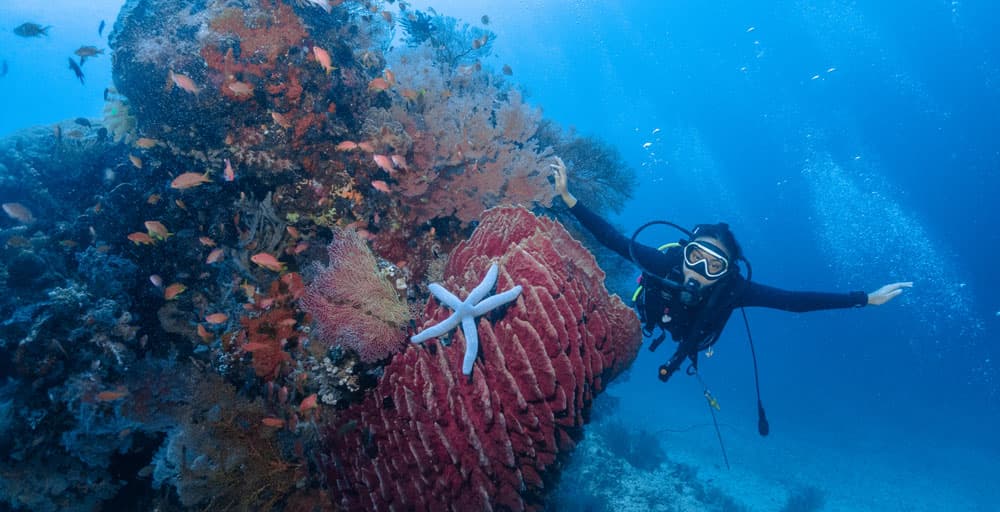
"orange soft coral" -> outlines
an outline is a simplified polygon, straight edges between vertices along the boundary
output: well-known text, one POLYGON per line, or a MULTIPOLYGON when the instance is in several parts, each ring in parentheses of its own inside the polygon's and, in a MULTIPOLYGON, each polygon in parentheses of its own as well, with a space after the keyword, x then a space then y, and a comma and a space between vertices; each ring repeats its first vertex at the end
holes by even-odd
POLYGON ((274 380, 281 375, 283 364, 292 359, 287 349, 298 346, 298 339, 301 333, 297 329, 299 313, 294 304, 303 294, 305 289, 301 276, 296 273, 287 273, 272 283, 269 292, 266 296, 257 295, 253 304, 248 305, 252 312, 239 320, 243 328, 237 339, 239 348, 251 354, 256 375, 267 380, 274 380))

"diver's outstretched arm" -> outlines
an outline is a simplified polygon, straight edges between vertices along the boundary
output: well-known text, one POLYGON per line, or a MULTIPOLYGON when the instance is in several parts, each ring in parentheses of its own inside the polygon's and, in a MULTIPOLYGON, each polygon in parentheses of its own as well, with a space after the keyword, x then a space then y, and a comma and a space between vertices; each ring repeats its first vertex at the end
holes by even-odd
POLYGON ((868 305, 880 305, 884 304, 902 293, 904 288, 911 288, 913 284, 912 282, 898 282, 896 283, 888 284, 875 291, 868 294, 868 305))

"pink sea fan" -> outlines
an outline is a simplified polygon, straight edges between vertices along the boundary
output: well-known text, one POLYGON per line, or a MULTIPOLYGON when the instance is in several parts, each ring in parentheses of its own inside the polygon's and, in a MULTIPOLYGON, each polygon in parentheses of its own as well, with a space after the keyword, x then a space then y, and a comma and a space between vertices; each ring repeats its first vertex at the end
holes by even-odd
POLYGON ((354 350, 367 363, 377 362, 399 351, 405 346, 406 336, 405 327, 410 319, 408 308, 389 282, 379 271, 377 261, 363 239, 353 230, 335 230, 333 242, 328 246, 329 266, 315 264, 311 269, 315 276, 309 284, 301 303, 303 308, 312 315, 318 331, 318 340, 330 346, 337 345, 354 350))

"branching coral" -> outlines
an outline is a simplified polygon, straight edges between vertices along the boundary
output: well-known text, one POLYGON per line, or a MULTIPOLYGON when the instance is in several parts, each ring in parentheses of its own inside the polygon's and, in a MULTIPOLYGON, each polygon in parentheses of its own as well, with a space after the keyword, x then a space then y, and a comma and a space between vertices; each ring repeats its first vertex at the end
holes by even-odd
POLYGON ((196 376, 192 390, 191 405, 180 418, 180 423, 171 433, 155 459, 153 477, 157 486, 168 484, 176 488, 181 503, 187 507, 206 506, 223 510, 267 510, 296 491, 296 484, 304 481, 307 469, 303 462, 282 453, 276 429, 261 424, 267 413, 261 403, 237 394, 231 385, 215 375, 196 376))
POLYGON ((552 122, 547 120, 541 122, 535 137, 541 147, 549 147, 567 164, 574 181, 574 195, 590 208, 600 213, 612 212, 620 213, 626 202, 631 198, 637 182, 635 170, 628 166, 617 149, 606 142, 594 137, 577 135, 573 130, 564 131, 552 122))
POLYGON ((393 105, 392 114, 414 141, 408 169, 397 169, 393 178, 398 181, 402 204, 408 211, 413 223, 418 224, 439 217, 456 216, 464 225, 476 220, 484 209, 500 204, 547 205, 551 196, 544 172, 544 160, 550 153, 533 139, 541 118, 540 112, 525 103, 518 92, 503 88, 503 83, 488 73, 472 71, 454 74, 446 67, 435 63, 425 47, 400 60, 395 66, 399 89, 403 91, 421 91, 413 101, 402 98, 393 105))
POLYGON ((481 27, 471 26, 467 23, 460 23, 456 18, 436 14, 432 15, 419 11, 411 11, 400 17, 400 23, 406 33, 404 39, 411 48, 427 43, 434 49, 436 58, 452 68, 473 63, 486 57, 490 54, 496 35, 492 32, 481 27))

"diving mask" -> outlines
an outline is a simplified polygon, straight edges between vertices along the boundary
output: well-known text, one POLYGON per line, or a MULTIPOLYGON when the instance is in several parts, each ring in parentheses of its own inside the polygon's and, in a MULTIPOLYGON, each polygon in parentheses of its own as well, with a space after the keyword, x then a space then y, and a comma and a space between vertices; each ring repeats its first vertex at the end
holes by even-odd
POLYGON ((709 242, 703 240, 699 241, 690 241, 684 248, 684 265, 688 268, 705 278, 711 280, 717 279, 724 275, 728 269, 728 261, 724 252, 720 248, 709 242))

